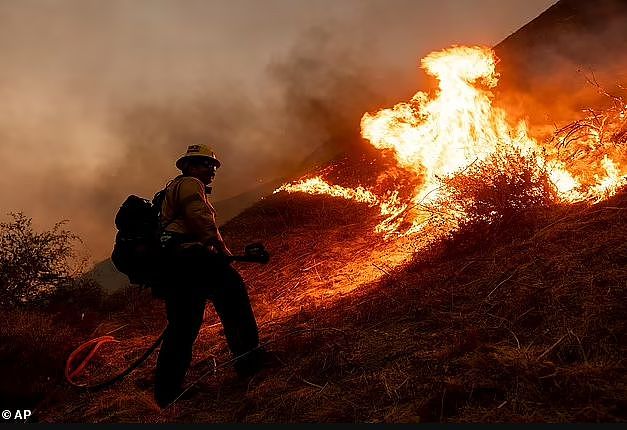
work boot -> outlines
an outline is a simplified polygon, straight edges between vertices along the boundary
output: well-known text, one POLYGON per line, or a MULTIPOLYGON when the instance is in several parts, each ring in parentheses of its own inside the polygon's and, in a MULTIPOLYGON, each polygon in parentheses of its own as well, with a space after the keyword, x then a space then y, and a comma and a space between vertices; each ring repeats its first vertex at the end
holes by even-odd
POLYGON ((166 407, 173 401, 182 393, 182 389, 179 387, 174 388, 169 386, 168 388, 157 386, 154 393, 154 397, 157 404, 162 409, 166 407))
POLYGON ((166 408, 173 401, 177 398, 178 394, 179 393, 162 393, 158 394, 155 394, 155 400, 158 406, 162 409, 166 408))

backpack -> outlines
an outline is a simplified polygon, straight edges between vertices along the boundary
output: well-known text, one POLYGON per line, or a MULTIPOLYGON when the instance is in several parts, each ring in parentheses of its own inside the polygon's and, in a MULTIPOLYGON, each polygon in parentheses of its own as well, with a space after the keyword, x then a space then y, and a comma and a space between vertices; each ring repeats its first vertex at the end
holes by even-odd
POLYGON ((115 223, 117 230, 114 247, 111 255, 111 259, 116 269, 126 275, 131 283, 147 286, 150 282, 158 278, 158 269, 160 265, 160 237, 161 233, 160 214, 162 204, 165 197, 165 189, 156 193, 152 201, 133 195, 128 196, 119 209, 115 217, 115 223))

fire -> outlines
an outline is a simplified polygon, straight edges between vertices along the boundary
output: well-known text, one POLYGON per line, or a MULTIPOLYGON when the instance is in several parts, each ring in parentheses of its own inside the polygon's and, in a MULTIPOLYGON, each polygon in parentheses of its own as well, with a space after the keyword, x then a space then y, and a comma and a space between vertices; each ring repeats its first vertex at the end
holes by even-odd
POLYGON ((297 192, 302 192, 314 195, 328 195, 348 200, 352 200, 370 205, 371 206, 379 205, 380 213, 385 219, 376 229, 377 232, 391 231, 396 229, 401 221, 395 219, 399 215, 407 208, 407 204, 401 203, 397 191, 387 194, 384 198, 380 198, 370 191, 362 187, 358 187, 354 189, 344 187, 337 185, 331 185, 318 176, 291 184, 284 184, 273 192, 276 193, 283 191, 290 193, 297 192))
POLYGON ((318 176, 292 184, 285 184, 273 192, 285 191, 289 193, 296 192, 305 192, 311 194, 324 194, 368 204, 372 206, 379 203, 379 198, 371 192, 362 187, 357 187, 356 189, 346 188, 336 185, 330 185, 318 176))
POLYGON ((362 135, 376 148, 393 150, 400 165, 426 176, 423 194, 436 184, 436 176, 449 175, 466 166, 476 158, 482 159, 494 151, 498 143, 507 133, 507 128, 491 126, 499 123, 487 92, 476 89, 472 84, 479 80, 488 87, 496 86, 494 59, 481 50, 470 48, 454 48, 449 51, 434 53, 421 60, 428 73, 439 78, 439 91, 437 97, 431 100, 426 93, 418 92, 409 103, 400 103, 389 109, 384 109, 373 115, 366 113, 361 120, 362 135))
POLYGON ((606 155, 605 155, 601 162, 602 165, 606 172, 605 177, 601 177, 595 176, 596 184, 591 189, 589 198, 593 199, 598 202, 615 194, 618 189, 619 188, 627 184, 627 175, 621 175, 618 165, 606 155))
MULTIPOLYGON (((392 151, 399 166, 424 179, 414 191, 411 201, 402 201, 394 189, 385 196, 378 196, 363 187, 352 189, 326 183, 322 178, 318 177, 292 185, 284 185, 276 191, 301 191, 316 194, 327 194, 379 206, 384 220, 377 226, 376 231, 388 234, 397 231, 402 224, 410 224, 404 235, 420 230, 427 218, 416 209, 422 205, 437 204, 440 195, 441 179, 457 174, 476 162, 480 162, 498 151, 513 149, 534 162, 541 169, 546 170, 560 200, 570 202, 586 200, 599 201, 612 195, 621 186, 627 183, 625 168, 606 154, 595 163, 587 163, 584 168, 571 169, 567 159, 560 159, 555 149, 541 145, 531 136, 525 123, 521 122, 513 126, 508 123, 506 111, 494 106, 492 90, 497 84, 496 59, 492 50, 486 47, 455 47, 432 53, 421 60, 422 69, 438 80, 438 88, 433 97, 424 92, 417 92, 410 100, 376 112, 364 114, 361 121, 362 136, 378 149, 392 151)), ((581 145, 593 149, 601 145, 602 135, 593 126, 584 139, 595 139, 596 145, 586 142, 581 145)), ((624 109, 620 117, 624 122, 624 109)))

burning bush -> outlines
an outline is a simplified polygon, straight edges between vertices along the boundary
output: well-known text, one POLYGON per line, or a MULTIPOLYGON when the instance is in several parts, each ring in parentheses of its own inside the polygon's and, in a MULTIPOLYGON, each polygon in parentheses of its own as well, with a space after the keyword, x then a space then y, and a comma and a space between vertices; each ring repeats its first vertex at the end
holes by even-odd
POLYGON ((481 242, 488 242, 496 236, 501 236, 508 231, 520 233, 520 229, 528 228, 537 217, 528 216, 539 209, 548 207, 557 202, 558 197, 546 171, 538 166, 537 162, 530 157, 524 156, 514 150, 503 150, 495 153, 484 161, 473 164, 459 174, 443 179, 440 207, 445 215, 447 227, 450 227, 451 215, 456 227, 448 236, 454 236, 456 244, 464 247, 481 242))
POLYGON ((408 101, 364 115, 361 121, 361 134, 373 147, 394 156, 395 169, 383 169, 375 187, 337 185, 354 182, 343 178, 331 178, 331 184, 321 175, 281 187, 277 191, 326 194, 379 207, 381 220, 374 230, 386 238, 412 235, 423 230, 433 218, 422 209, 427 206, 430 211, 468 214, 469 219, 456 220, 468 231, 505 224, 511 224, 522 210, 555 201, 574 203, 582 201, 599 202, 613 196, 627 181, 624 165, 625 122, 627 106, 622 98, 611 95, 612 107, 604 111, 589 110, 589 117, 556 131, 553 141, 542 144, 531 135, 524 120, 512 125, 505 109, 494 105, 494 89, 498 83, 497 60, 491 48, 455 46, 430 54, 420 61, 425 72, 438 80, 438 89, 431 93, 419 91, 408 101), (442 178, 450 178, 444 180, 449 191, 448 208, 432 207, 445 197, 441 189, 442 178), (458 176, 459 171, 470 164, 476 159, 481 163, 458 176), (395 172, 404 171, 400 178, 395 172))

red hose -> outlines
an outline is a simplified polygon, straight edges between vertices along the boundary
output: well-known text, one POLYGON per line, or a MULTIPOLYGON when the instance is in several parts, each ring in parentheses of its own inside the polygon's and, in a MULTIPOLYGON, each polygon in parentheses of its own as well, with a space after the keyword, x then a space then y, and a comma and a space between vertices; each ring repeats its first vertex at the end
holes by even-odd
POLYGON ((65 370, 65 376, 67 381, 74 386, 83 387, 87 386, 87 384, 80 384, 73 381, 73 378, 82 373, 87 364, 91 361, 100 347, 107 343, 116 342, 114 343, 120 342, 112 336, 102 336, 83 343, 70 354, 66 363, 65 370), (93 345, 94 345, 90 352, 87 355, 76 367, 75 362, 80 353, 93 345))
POLYGON ((122 379, 146 360, 159 345, 165 335, 165 329, 158 338, 154 342, 144 353, 144 354, 129 366, 122 372, 107 380, 90 386, 86 383, 76 383, 73 379, 83 371, 88 363, 92 360, 99 348, 106 343, 116 342, 120 342, 112 336, 103 336, 92 339, 82 344, 71 353, 67 360, 65 368, 65 377, 69 384, 76 387, 94 390, 100 389, 110 385, 122 379), (76 366, 77 356, 93 345, 93 347, 82 361, 76 366))

